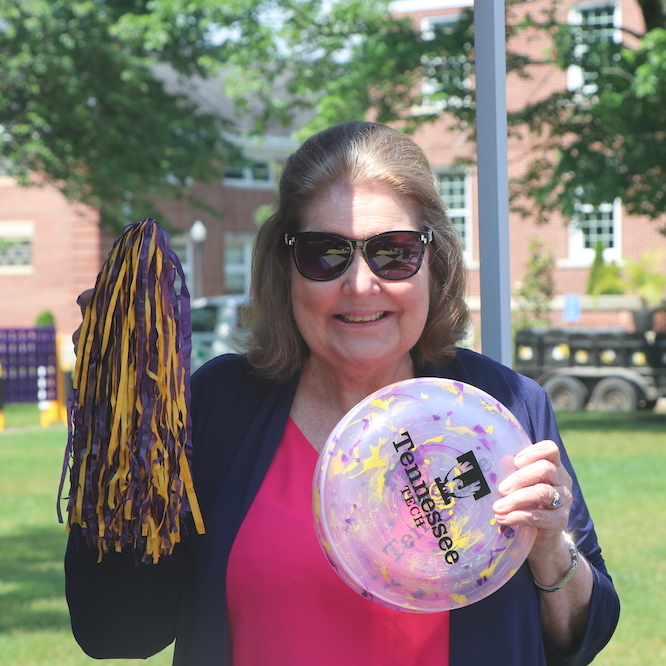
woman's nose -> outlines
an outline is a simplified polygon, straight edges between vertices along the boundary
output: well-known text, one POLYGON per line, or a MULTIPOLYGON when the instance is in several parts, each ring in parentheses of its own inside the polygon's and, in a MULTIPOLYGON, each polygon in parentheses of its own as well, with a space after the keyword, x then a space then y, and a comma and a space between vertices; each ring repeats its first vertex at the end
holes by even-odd
POLYGON ((358 249, 354 251, 352 260, 350 265, 343 275, 345 282, 344 288, 350 293, 365 295, 371 293, 379 289, 379 279, 371 270, 361 250, 358 249))

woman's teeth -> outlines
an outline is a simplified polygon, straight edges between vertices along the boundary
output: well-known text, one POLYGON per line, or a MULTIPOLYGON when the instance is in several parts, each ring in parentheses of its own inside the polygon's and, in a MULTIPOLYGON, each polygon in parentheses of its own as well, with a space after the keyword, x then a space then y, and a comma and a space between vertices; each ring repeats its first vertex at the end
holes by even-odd
POLYGON ((384 312, 379 312, 374 314, 362 316, 342 315, 338 315, 338 318, 342 321, 349 323, 362 323, 376 321, 384 317, 387 314, 384 312))

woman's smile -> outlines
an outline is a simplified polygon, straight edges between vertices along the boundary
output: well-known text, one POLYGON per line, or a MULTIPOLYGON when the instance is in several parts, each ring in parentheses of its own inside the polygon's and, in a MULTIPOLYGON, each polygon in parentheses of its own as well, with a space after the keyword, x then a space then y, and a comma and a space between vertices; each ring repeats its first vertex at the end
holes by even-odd
POLYGON ((364 315, 344 314, 338 314, 334 317, 345 323, 354 324, 365 324, 375 322, 388 316, 389 312, 382 311, 371 314, 364 315))

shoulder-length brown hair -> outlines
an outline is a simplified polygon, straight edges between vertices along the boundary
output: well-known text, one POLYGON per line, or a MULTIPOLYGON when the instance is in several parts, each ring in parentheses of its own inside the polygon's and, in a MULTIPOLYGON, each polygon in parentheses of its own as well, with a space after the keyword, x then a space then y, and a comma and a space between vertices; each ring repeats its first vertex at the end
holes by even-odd
POLYGON ((421 209, 424 226, 433 230, 433 242, 430 246, 430 307, 424 330, 412 353, 417 365, 428 363, 442 364, 454 358, 456 344, 465 336, 469 323, 469 313, 465 303, 466 273, 458 235, 447 215, 430 166, 422 150, 407 136, 392 128, 372 122, 352 121, 333 126, 309 138, 287 160, 280 179, 277 207, 274 213, 261 227, 254 246, 252 267, 251 302, 248 312, 248 323, 251 331, 246 354, 251 364, 267 377, 284 381, 300 370, 310 351, 296 325, 292 310, 291 287, 292 258, 284 240, 284 234, 298 232, 304 209, 316 199, 326 195, 335 186, 372 184, 386 187, 413 201, 421 209))

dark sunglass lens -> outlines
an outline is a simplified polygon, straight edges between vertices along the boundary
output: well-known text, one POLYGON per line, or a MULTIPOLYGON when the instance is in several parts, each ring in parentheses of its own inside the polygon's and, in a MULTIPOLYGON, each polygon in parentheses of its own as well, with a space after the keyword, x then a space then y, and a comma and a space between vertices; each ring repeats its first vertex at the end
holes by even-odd
POLYGON ((382 234, 370 240, 367 244, 367 256, 371 267, 378 276, 388 279, 404 279, 412 276, 418 271, 422 258, 424 249, 422 243, 416 234, 398 232, 394 233, 382 234))
POLYGON ((295 254, 296 262, 299 269, 304 275, 313 279, 326 280, 335 278, 342 274, 348 265, 351 253, 349 245, 342 239, 330 234, 313 232, 305 233, 297 238, 295 254))

